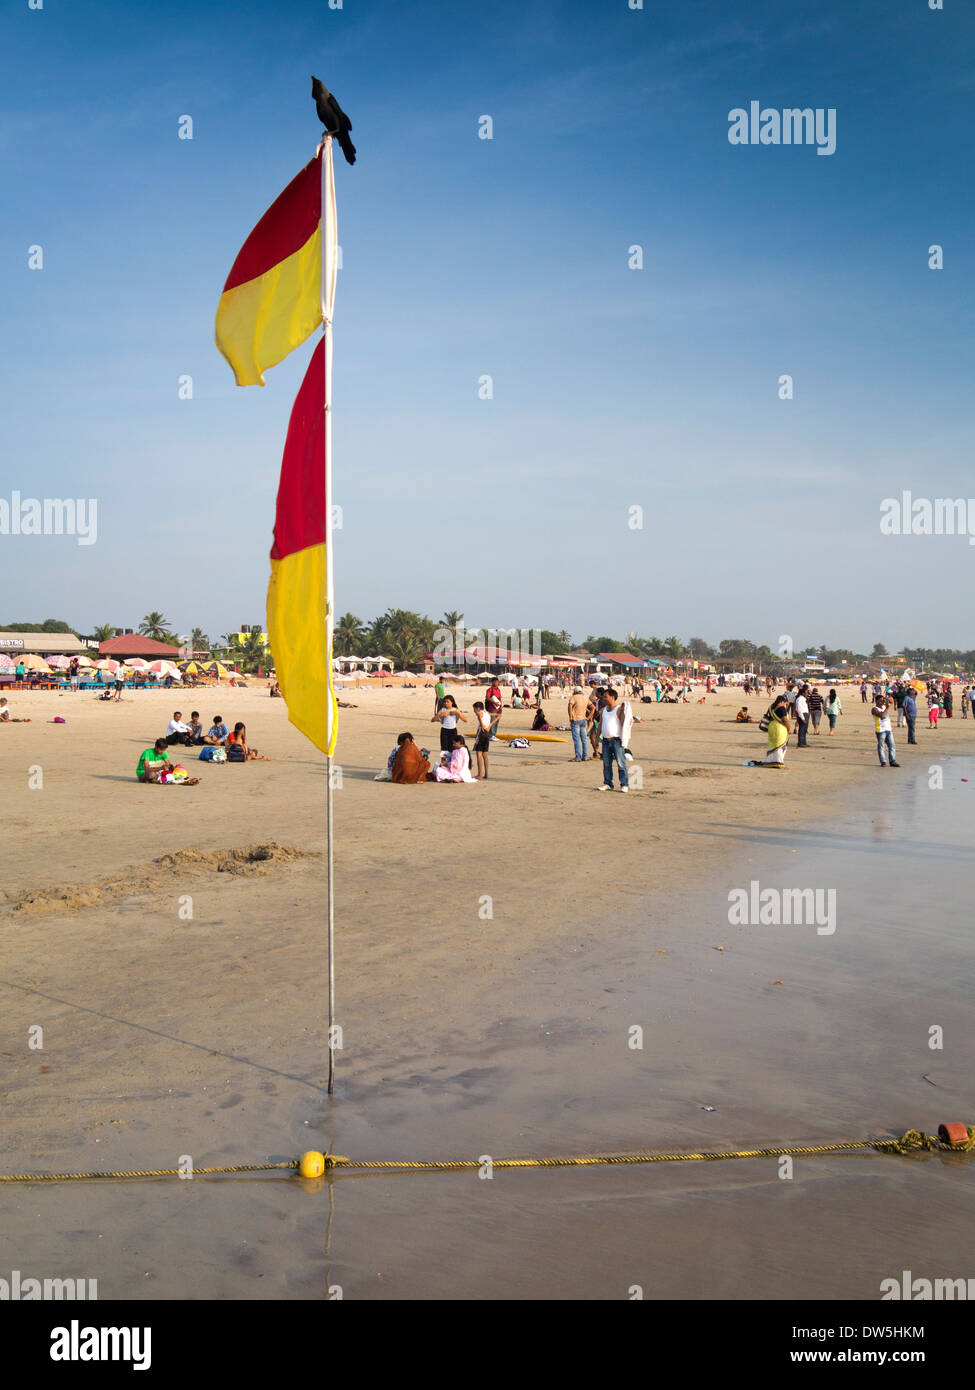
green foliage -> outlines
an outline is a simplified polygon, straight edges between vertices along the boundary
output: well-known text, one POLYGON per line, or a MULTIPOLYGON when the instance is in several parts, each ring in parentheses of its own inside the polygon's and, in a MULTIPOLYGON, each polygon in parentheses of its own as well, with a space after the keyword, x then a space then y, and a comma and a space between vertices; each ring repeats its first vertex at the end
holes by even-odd
POLYGON ((571 642, 566 632, 557 633, 542 629, 541 634, 541 649, 543 655, 563 655, 571 649, 571 642))
POLYGON ((173 641, 169 632, 169 621, 159 612, 153 611, 145 616, 139 626, 139 633, 157 641, 173 641))
POLYGON ((49 618, 40 623, 16 622, 0 626, 0 631, 12 632, 57 633, 77 635, 74 629, 62 620, 49 618))

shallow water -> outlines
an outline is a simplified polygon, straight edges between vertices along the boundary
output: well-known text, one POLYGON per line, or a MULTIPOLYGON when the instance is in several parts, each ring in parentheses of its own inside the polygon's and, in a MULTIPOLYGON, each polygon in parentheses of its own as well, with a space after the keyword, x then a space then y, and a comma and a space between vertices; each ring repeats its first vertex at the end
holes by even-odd
MULTIPOLYGON (((255 1081, 255 1109, 275 1118, 284 1156, 315 1146, 359 1158, 481 1157, 667 1151, 826 1143, 974 1119, 975 1048, 969 1005, 975 956, 968 891, 975 854, 975 758, 946 759, 942 789, 894 770, 871 769, 860 811, 816 825, 707 824, 685 838, 688 872, 693 878, 696 835, 729 837, 733 870, 686 893, 642 903, 610 925, 598 921, 598 870, 593 884, 595 921, 568 926, 560 948, 529 954, 492 1001, 494 1022, 468 1031, 432 1018, 429 1055, 400 1058, 394 1037, 355 1064, 340 1057, 338 1093, 331 1102, 310 1087, 255 1081), (802 926, 729 925, 729 892, 754 880, 764 888, 808 887, 836 893, 835 932, 802 926), (643 1028, 642 1049, 629 1046, 634 1027, 643 1028), (944 1046, 931 1048, 931 1030, 941 1028, 944 1046)), ((100 1297, 225 1298, 346 1298, 628 1298, 637 1286, 647 1298, 877 1298, 883 1277, 975 1277, 974 1159, 925 1155, 903 1159, 868 1152, 795 1160, 790 1178, 774 1159, 552 1170, 408 1174, 341 1172, 314 1185, 279 1176, 101 1185, 94 1183, 6 1190, 0 1270, 98 1277, 100 1297)), ((224 1161, 253 1152, 247 1131, 257 1120, 220 1111, 228 1133, 224 1161)))

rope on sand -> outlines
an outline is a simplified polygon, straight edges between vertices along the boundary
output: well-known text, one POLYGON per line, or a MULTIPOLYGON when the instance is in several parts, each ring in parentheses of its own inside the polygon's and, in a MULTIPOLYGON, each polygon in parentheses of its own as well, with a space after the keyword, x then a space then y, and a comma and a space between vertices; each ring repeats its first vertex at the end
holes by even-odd
MULTIPOLYGON (((907 1155, 922 1151, 961 1154, 975 1152, 975 1128, 956 1123, 941 1125, 937 1137, 912 1128, 898 1138, 872 1138, 821 1145, 772 1147, 739 1150, 537 1158, 490 1159, 491 1169, 546 1168, 704 1161, 791 1156, 798 1157, 868 1149, 892 1155, 907 1155)), ((270 1163, 193 1168, 192 1177, 211 1175, 282 1170, 299 1172, 304 1177, 318 1177, 326 1171, 341 1169, 428 1171, 481 1170, 487 1160, 357 1160, 311 1150, 299 1159, 270 1163)), ((56 1182, 76 1180, 187 1177, 185 1170, 170 1169, 68 1173, 0 1175, 0 1182, 56 1182)))

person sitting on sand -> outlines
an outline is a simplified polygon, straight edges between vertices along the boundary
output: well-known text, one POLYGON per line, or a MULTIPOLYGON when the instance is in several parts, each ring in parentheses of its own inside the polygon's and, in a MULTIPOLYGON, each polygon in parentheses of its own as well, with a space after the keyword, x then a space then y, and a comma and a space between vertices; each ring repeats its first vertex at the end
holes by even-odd
POLYGON ((180 744, 189 746, 192 742, 189 726, 182 722, 181 711, 176 710, 166 729, 166 740, 168 745, 180 744))
POLYGON ((446 762, 442 762, 433 772, 432 779, 438 782, 465 782, 472 783, 476 780, 472 775, 470 769, 470 757, 465 740, 458 733, 454 739, 453 748, 446 762))
POLYGON ((198 711, 192 711, 189 728, 190 740, 193 745, 202 745, 205 741, 203 728, 198 711))
POLYGON ((236 722, 233 733, 228 735, 226 743, 228 750, 236 745, 242 748, 245 760, 271 760, 265 755, 260 755, 258 750, 249 747, 246 740, 246 728, 243 722, 236 722))
POLYGON ((736 716, 736 722, 741 722, 745 723, 749 722, 753 722, 746 706, 742 706, 736 716))
POLYGON ((137 766, 137 778, 140 782, 159 783, 161 776, 164 772, 172 772, 173 767, 168 758, 168 743, 165 737, 156 739, 154 747, 145 749, 140 756, 137 766))
POLYGON ((0 722, 31 722, 31 718, 16 717, 11 714, 6 697, 0 697, 0 722))
POLYGON ((548 731, 550 727, 546 719, 542 705, 539 703, 531 728, 533 732, 548 731))
POLYGON ((230 732, 228 727, 224 722, 221 715, 217 714, 213 719, 212 725, 208 733, 204 739, 204 744, 222 746, 225 744, 230 732))
POLYGON ((430 773, 430 764, 428 760, 416 746, 412 734, 407 732, 399 736, 397 749, 392 764, 392 782, 402 784, 418 784, 426 781, 430 773))

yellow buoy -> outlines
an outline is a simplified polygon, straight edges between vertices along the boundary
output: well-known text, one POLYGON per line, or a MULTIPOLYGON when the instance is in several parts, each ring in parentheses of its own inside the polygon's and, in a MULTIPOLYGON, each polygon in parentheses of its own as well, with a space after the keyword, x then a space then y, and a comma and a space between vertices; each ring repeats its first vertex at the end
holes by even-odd
POLYGON ((309 1178, 321 1177, 325 1170, 325 1162, 324 1155, 317 1151, 307 1151, 301 1157, 299 1163, 299 1172, 302 1177, 309 1178))

